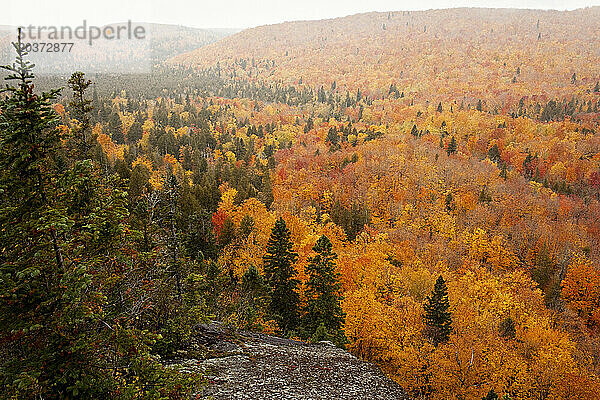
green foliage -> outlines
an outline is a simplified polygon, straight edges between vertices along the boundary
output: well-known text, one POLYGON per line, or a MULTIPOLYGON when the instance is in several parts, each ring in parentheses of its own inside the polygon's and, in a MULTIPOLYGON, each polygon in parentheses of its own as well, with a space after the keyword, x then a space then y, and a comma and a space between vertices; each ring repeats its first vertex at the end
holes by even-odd
POLYGON ((92 111, 93 107, 91 106, 92 100, 87 99, 85 94, 92 82, 91 80, 86 80, 84 72, 74 72, 68 81, 68 85, 72 90, 73 99, 69 103, 71 110, 71 115, 76 121, 71 128, 72 134, 69 145, 74 155, 80 159, 90 156, 90 151, 93 146, 93 138, 91 133, 89 113, 92 111))
POLYGON ((431 295, 427 297, 424 306, 425 314, 424 319, 426 327, 425 332, 435 346, 447 342, 452 331, 452 318, 449 309, 450 308, 446 283, 441 275, 435 283, 434 289, 431 295))
POLYGON ((324 327, 335 343, 342 345, 344 341, 343 326, 345 315, 341 306, 342 299, 341 291, 340 276, 335 269, 335 262, 337 255, 333 250, 329 239, 324 235, 318 239, 313 249, 317 254, 313 257, 309 258, 306 270, 309 276, 305 293, 307 298, 305 313, 302 319, 303 330, 310 336, 314 335, 320 326, 324 327))
POLYGON ((269 309, 273 317, 277 322, 280 330, 285 334, 298 326, 298 312, 299 296, 297 292, 297 287, 300 281, 295 278, 295 273, 294 264, 299 256, 292 249, 293 244, 290 237, 290 233, 282 217, 276 221, 267 245, 266 253, 263 258, 265 278, 271 289, 271 300, 269 309))
POLYGON ((339 336, 330 334, 324 323, 321 323, 310 337, 310 342, 313 343, 317 343, 323 341, 327 341, 334 342, 339 339, 339 336))
POLYGON ((481 190, 478 197, 478 202, 480 203, 484 203, 488 204, 491 203, 492 199, 492 197, 489 193, 486 187, 484 185, 481 190))
POLYGON ((499 328, 499 334, 503 337, 509 339, 514 339, 516 335, 516 328, 514 320, 510 317, 506 317, 500 324, 498 330, 499 328))
MULTIPOLYGON (((163 356, 172 356, 177 350, 191 347, 191 341, 194 331, 194 327, 203 322, 208 321, 206 316, 208 312, 204 297, 204 292, 206 288, 206 283, 205 279, 202 275, 195 273, 189 273, 183 281, 182 296, 180 298, 167 288, 163 288, 161 299, 167 301, 161 303, 161 307, 162 313, 168 314, 158 316, 153 313, 155 318, 154 322, 158 325, 156 330, 161 336, 161 340, 156 341, 152 349, 163 356)), ((164 279, 158 282, 169 282, 164 279)))
POLYGON ((240 326, 244 329, 260 329, 259 318, 265 313, 270 301, 269 293, 270 289, 263 276, 260 275, 258 269, 254 266, 250 266, 241 278, 241 301, 238 309, 240 326))
POLYGON ((450 155, 456 153, 458 145, 454 136, 452 136, 450 141, 448 145, 446 150, 448 155, 450 155))
POLYGON ((496 163, 500 162, 501 160, 501 154, 497 145, 498 144, 494 144, 488 151, 488 158, 492 161, 496 163))
MULTIPOLYGON (((34 93, 32 67, 25 59, 24 47, 16 43, 17 62, 4 68, 9 71, 8 81, 17 81, 17 86, 7 86, 5 98, 0 101, 0 220, 2 249, 0 255, 0 341, 2 380, 1 398, 9 398, 16 393, 23 398, 181 398, 196 386, 194 375, 182 375, 164 368, 151 353, 151 346, 159 336, 142 328, 137 321, 141 311, 151 307, 147 264, 134 247, 139 234, 129 226, 128 197, 120 178, 113 176, 103 177, 91 160, 75 160, 69 166, 58 163, 68 149, 63 146, 51 102, 59 92, 34 93)), ((84 114, 89 110, 80 98, 73 107, 84 114)), ((71 83, 80 90, 87 84, 77 78, 71 83)))
POLYGON ((255 223, 253 218, 249 215, 245 215, 240 222, 240 226, 239 231, 240 236, 245 239, 246 238, 252 233, 255 227, 255 223))
POLYGON ((339 226, 343 228, 349 241, 353 241, 363 229, 365 225, 369 223, 369 214, 367 208, 354 202, 350 208, 343 206, 337 199, 331 210, 330 216, 333 222, 334 222, 339 226))
POLYGON ((484 400, 498 400, 499 398, 497 394, 495 393, 494 389, 491 389, 486 396, 481 399, 484 400))
POLYGON ((448 192, 445 198, 445 207, 448 212, 454 211, 455 207, 454 199, 451 192, 448 192))

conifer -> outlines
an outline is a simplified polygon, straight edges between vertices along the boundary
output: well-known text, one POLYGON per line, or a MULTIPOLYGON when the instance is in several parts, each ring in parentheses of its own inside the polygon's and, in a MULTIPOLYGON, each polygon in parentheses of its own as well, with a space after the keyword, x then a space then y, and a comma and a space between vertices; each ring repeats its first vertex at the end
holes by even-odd
POLYGON ((276 221, 267 245, 266 253, 263 257, 265 278, 271 289, 271 300, 269 308, 280 329, 283 333, 287 333, 298 326, 298 312, 299 296, 296 290, 299 282, 295 277, 294 264, 299 256, 293 251, 290 233, 282 217, 276 221))
POLYGON ((449 309, 450 308, 446 283, 441 275, 436 282, 432 294, 428 296, 424 305, 425 313, 424 319, 426 326, 426 334, 431 339, 435 346, 448 341, 452 328, 452 318, 449 309))
POLYGON ((345 315, 342 309, 341 304, 342 299, 341 292, 340 275, 336 272, 335 265, 335 261, 338 255, 333 251, 332 242, 323 234, 318 240, 313 248, 317 254, 313 257, 309 258, 306 270, 309 276, 306 292, 307 298, 306 314, 303 318, 303 327, 308 334, 312 336, 320 325, 323 325, 331 337, 337 338, 338 343, 343 337, 342 326, 344 321, 345 315))

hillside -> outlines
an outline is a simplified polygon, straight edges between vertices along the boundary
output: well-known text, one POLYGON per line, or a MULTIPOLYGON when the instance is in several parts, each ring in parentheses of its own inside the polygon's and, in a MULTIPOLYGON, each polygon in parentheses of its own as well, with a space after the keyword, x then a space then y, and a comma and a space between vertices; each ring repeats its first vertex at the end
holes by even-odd
MULTIPOLYGON (((21 78, 9 81, 0 102, 0 354, 1 398, 106 398, 110 399, 269 398, 403 398, 442 400, 600 399, 600 78, 598 74, 598 7, 573 12, 469 9, 365 14, 324 21, 296 22, 250 29, 170 60, 180 67, 157 61, 149 74, 120 74, 107 67, 154 62, 129 48, 102 64, 99 52, 86 54, 108 72, 30 77, 58 65, 17 63, 5 69, 21 78)), ((197 43, 186 28, 158 27, 161 56, 197 43)))
POLYGON ((171 63, 203 67, 220 63, 220 68, 235 74, 281 81, 285 84, 304 83, 314 86, 323 85, 327 88, 335 81, 339 90, 362 91, 377 96, 386 95, 391 84, 416 101, 458 100, 474 104, 477 98, 486 100, 496 106, 519 100, 523 96, 539 95, 549 97, 570 95, 572 91, 582 92, 591 88, 600 76, 600 53, 597 46, 600 29, 600 7, 595 7, 567 12, 505 9, 459 9, 361 14, 328 20, 291 22, 248 29, 210 45, 173 58, 171 63), (271 61, 253 69, 253 61, 241 66, 234 61, 239 59, 271 61), (575 72, 575 85, 570 81, 575 72))
MULTIPOLYGON (((141 25, 145 30, 145 40, 96 40, 91 47, 86 39, 80 40, 76 38, 55 40, 51 40, 47 38, 32 40, 25 39, 25 43, 53 43, 74 42, 72 48, 66 52, 52 52, 32 51, 30 55, 33 61, 40 66, 42 74, 69 74, 75 70, 81 70, 90 73, 149 72, 153 66, 179 53, 189 51, 217 41, 237 31, 232 29, 199 29, 174 25, 160 24, 134 23, 134 26, 141 25)), ((11 60, 13 48, 10 44, 16 37, 16 27, 0 26, 0 64, 6 64, 11 60)), ((109 26, 115 26, 120 25, 115 23, 109 26)))

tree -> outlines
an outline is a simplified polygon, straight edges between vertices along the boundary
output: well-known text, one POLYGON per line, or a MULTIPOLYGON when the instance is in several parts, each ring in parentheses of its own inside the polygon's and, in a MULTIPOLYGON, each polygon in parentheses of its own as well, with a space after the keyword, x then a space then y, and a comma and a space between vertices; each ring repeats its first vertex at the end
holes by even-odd
POLYGON ((278 324, 279 328, 284 334, 297 327, 298 321, 298 312, 299 296, 296 290, 300 280, 295 278, 294 264, 299 256, 293 251, 291 237, 284 220, 280 217, 276 222, 273 228, 269 239, 267 245, 266 253, 263 257, 264 269, 265 278, 271 289, 271 300, 269 308, 272 315, 278 324))
POLYGON ((437 112, 441 113, 443 110, 441 102, 440 101, 437 107, 437 112))
POLYGON ((424 306, 425 313, 424 320, 426 327, 425 332, 435 346, 448 341, 452 328, 452 318, 449 309, 450 308, 446 284, 441 274, 435 284, 433 292, 426 299, 424 306))
POLYGON ((112 398, 124 393, 133 393, 144 398, 156 398, 168 392, 176 397, 189 389, 182 389, 192 382, 172 371, 167 381, 164 368, 150 355, 150 343, 158 337, 135 326, 135 319, 148 305, 140 278, 145 272, 135 254, 127 221, 127 197, 117 177, 101 178, 99 170, 89 160, 77 161, 66 168, 58 162, 65 150, 62 133, 56 126, 59 120, 50 103, 59 94, 58 90, 34 93, 32 64, 25 59, 26 51, 20 41, 14 45, 17 55, 16 63, 2 68, 9 71, 8 82, 16 81, 16 86, 7 85, 6 95, 0 102, 0 238, 3 246, 0 257, 0 351, 3 355, 0 365, 3 381, 0 398, 13 397, 15 393, 24 398, 112 398))
POLYGON ((455 205, 453 197, 451 192, 448 192, 445 198, 445 207, 448 212, 450 212, 454 210, 455 209, 455 205))
POLYGON ((561 294, 571 309, 577 312, 586 322, 590 326, 600 325, 600 272, 586 256, 582 255, 576 255, 568 267, 567 273, 561 284, 562 288, 561 294))
POLYGON ((339 344, 343 339, 342 328, 345 316, 341 306, 342 298, 341 293, 340 274, 336 272, 335 265, 337 254, 333 251, 332 242, 323 234, 317 241, 313 248, 317 255, 308 259, 306 270, 309 276, 305 293, 307 298, 306 313, 303 318, 302 324, 304 329, 309 336, 313 336, 322 324, 327 332, 339 344))
POLYGON ((497 394, 495 393, 494 389, 491 389, 486 396, 481 399, 484 400, 498 400, 499 398, 497 394))
POLYGON ((133 123, 130 127, 127 133, 127 142, 131 144, 135 144, 142 138, 143 134, 143 123, 144 123, 142 115, 138 114, 135 119, 133 123))
POLYGON ((259 273, 256 267, 252 265, 247 270, 242 277, 241 282, 241 290, 242 294, 240 304, 241 326, 246 329, 254 329, 258 328, 257 319, 263 316, 269 299, 269 288, 264 279, 259 273))
POLYGON ((92 100, 85 98, 86 91, 92 83, 91 79, 86 81, 84 72, 74 72, 68 81, 69 86, 72 90, 73 94, 73 99, 69 104, 72 109, 72 113, 77 122, 76 126, 72 127, 73 141, 75 142, 72 146, 80 160, 88 156, 93 145, 90 124, 89 114, 93 108, 91 105, 92 100))
POLYGON ((416 126, 417 125, 413 125, 412 129, 411 130, 411 134, 416 137, 419 135, 419 132, 416 126))
POLYGON ((510 317, 506 317, 499 325, 499 333, 501 337, 509 339, 514 339, 516 335, 516 328, 514 320, 510 317))
POLYGON ((501 161, 501 154, 497 145, 498 144, 494 144, 488 151, 488 158, 492 161, 496 163, 499 163, 497 162, 501 161))
POLYGON ((450 141, 448 145, 446 150, 448 155, 454 154, 457 150, 457 144, 456 140, 454 136, 452 136, 450 141))
POLYGON ((113 111, 110 117, 108 127, 111 137, 111 138, 115 144, 122 144, 125 142, 122 128, 122 124, 121 120, 117 111, 113 111))

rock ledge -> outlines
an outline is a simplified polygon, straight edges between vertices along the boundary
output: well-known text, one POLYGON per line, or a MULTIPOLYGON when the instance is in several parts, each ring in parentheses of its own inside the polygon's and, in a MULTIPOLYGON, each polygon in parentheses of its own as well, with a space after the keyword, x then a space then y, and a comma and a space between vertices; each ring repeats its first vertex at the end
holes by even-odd
POLYGON ((202 344, 219 356, 202 360, 189 359, 176 363, 186 368, 203 371, 208 380, 208 384, 198 398, 219 400, 230 399, 242 400, 299 399, 305 400, 330 399, 397 399, 401 400, 408 399, 400 386, 383 375, 377 366, 360 360, 344 350, 337 348, 329 342, 311 344, 249 332, 238 332, 234 334, 225 330, 217 323, 199 326, 199 336, 202 344))

